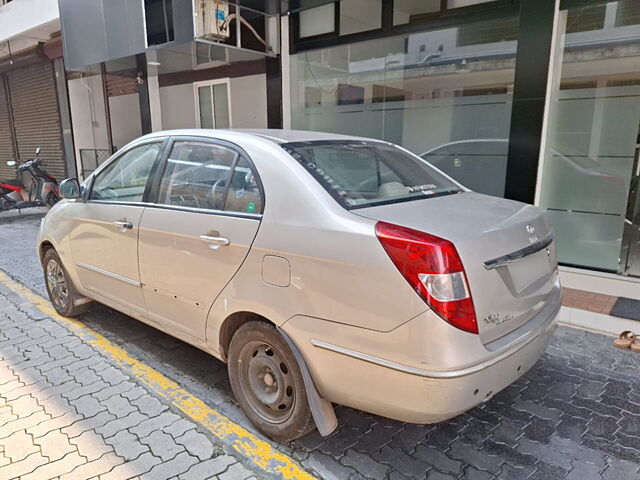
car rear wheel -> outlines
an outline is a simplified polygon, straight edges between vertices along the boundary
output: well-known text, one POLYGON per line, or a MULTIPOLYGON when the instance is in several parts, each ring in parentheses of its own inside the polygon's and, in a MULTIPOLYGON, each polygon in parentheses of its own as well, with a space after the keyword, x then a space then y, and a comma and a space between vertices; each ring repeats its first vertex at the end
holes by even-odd
POLYGON ((234 335, 229 348, 228 367, 231 385, 236 399, 247 416, 257 429, 270 438, 282 442, 291 441, 300 437, 311 431, 315 426, 309 408, 301 372, 293 353, 275 327, 265 322, 251 321, 241 326, 234 335))
POLYGON ((57 313, 64 316, 73 317, 85 312, 88 309, 89 305, 85 298, 80 295, 73 285, 66 271, 63 266, 59 256, 52 247, 45 253, 43 262, 44 268, 45 283, 50 300, 57 313))

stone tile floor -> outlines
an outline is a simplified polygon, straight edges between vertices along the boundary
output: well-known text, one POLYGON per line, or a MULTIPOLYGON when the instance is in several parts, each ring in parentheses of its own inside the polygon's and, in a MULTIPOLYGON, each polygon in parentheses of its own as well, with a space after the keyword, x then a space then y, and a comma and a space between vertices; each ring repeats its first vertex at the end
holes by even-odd
POLYGON ((609 315, 618 298, 614 296, 590 292, 568 288, 564 287, 563 290, 563 305, 568 307, 580 309, 602 314, 609 315))
MULTIPOLYGON (((543 358, 517 382, 480 407, 450 421, 430 426, 405 424, 345 408, 336 408, 341 428, 327 439, 314 433, 284 448, 306 467, 325 479, 439 479, 454 478, 477 479, 606 479, 611 480, 640 479, 640 355, 614 349, 609 337, 561 326, 543 358)), ((169 376, 228 416, 250 428, 232 398, 225 366, 198 350, 105 307, 97 306, 82 318, 83 322, 127 349, 133 355, 169 376)), ((0 249, 0 268, 43 295, 42 275, 33 249, 38 222, 36 218, 16 220, 4 225, 0 217, 0 244, 16 246, 0 249)), ((110 431, 105 441, 118 435, 110 431)), ((150 447, 149 443, 140 442, 141 448, 150 447)), ((94 369, 97 382, 103 381, 94 369)), ((94 398, 98 391, 88 395, 94 398)))
POLYGON ((174 412, 64 327, 51 319, 35 319, 19 309, 0 293, 0 479, 16 478, 41 480, 59 477, 63 479, 125 479, 136 477, 147 479, 244 479, 252 477, 252 473, 217 446, 190 421, 174 412))

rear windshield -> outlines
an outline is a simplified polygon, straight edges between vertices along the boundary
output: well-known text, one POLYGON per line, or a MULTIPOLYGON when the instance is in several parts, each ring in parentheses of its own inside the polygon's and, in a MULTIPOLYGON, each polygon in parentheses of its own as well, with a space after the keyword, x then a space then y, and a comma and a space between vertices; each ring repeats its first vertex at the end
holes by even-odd
POLYGON ((315 179, 335 198, 346 208, 351 209, 412 200, 461 192, 461 187, 437 171, 424 160, 390 144, 362 141, 338 141, 330 140, 290 143, 281 146, 310 172, 315 179))

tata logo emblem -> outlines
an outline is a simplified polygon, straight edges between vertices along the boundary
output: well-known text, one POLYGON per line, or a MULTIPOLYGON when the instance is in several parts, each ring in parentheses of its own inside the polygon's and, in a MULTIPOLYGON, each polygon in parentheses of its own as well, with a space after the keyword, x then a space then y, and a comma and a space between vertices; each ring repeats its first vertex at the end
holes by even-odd
POLYGON ((525 228, 528 235, 529 240, 532 244, 538 241, 538 237, 535 233, 535 228, 532 224, 527 224, 525 228))

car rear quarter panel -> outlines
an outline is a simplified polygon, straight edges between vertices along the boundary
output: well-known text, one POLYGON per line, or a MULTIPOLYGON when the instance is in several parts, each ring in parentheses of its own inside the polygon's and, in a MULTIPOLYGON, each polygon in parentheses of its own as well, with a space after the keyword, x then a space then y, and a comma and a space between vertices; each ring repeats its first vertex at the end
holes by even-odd
POLYGON ((207 342, 217 346, 219 328, 226 317, 238 311, 247 311, 261 314, 280 326, 295 315, 304 315, 334 322, 377 331, 389 331, 426 310, 426 305, 402 277, 386 254, 375 235, 375 221, 361 217, 343 209, 300 165, 277 145, 264 141, 244 147, 255 163, 265 190, 265 208, 262 221, 250 253, 240 269, 215 302, 208 318, 207 342), (286 287, 270 285, 262 281, 262 263, 264 255, 274 255, 288 259, 291 270, 291 283, 286 287))
POLYGON ((435 361, 453 364, 464 361, 461 357, 468 353, 469 358, 483 350, 477 336, 460 331, 442 321, 431 312, 426 312, 390 333, 367 331, 343 325, 329 325, 317 319, 299 316, 292 319, 282 327, 293 339, 301 350, 320 394, 332 402, 407 422, 430 423, 446 420, 487 400, 521 376, 539 359, 555 329, 555 315, 542 324, 539 332, 524 341, 508 355, 472 373, 460 376, 457 371, 451 378, 434 378, 428 374, 435 361), (422 370, 424 375, 410 373, 375 364, 362 359, 313 346, 311 339, 320 339, 329 343, 343 342, 353 346, 357 344, 360 351, 381 358, 399 361, 422 370))

